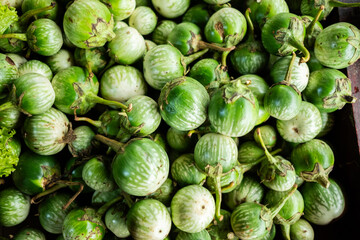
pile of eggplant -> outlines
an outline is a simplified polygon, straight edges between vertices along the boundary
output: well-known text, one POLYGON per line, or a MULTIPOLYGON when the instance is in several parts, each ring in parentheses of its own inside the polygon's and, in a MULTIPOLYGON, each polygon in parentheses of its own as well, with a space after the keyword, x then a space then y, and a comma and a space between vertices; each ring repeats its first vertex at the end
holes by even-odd
POLYGON ((351 81, 343 71, 360 58, 360 29, 347 22, 329 24, 325 21, 334 7, 359 7, 360 3, 347 4, 333 0, 191 0, 0 0, 0 223, 1 239, 28 240, 59 239, 72 240, 92 239, 179 240, 267 240, 277 238, 300 240, 316 239, 314 225, 325 225, 340 217, 345 209, 344 192, 331 175, 335 160, 332 144, 325 138, 334 127, 334 112, 356 101, 351 89, 351 81))

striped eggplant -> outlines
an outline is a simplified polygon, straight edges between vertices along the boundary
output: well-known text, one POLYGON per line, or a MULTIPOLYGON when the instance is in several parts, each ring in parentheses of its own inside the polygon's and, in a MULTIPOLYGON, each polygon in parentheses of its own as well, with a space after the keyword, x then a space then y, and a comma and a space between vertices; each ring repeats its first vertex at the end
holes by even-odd
POLYGON ((126 217, 126 221, 128 229, 132 237, 137 240, 161 240, 165 238, 169 233, 171 228, 171 219, 170 214, 167 208, 160 201, 153 199, 145 199, 137 202, 131 207, 126 217))
POLYGON ((74 157, 81 156, 85 156, 90 155, 91 152, 93 147, 92 141, 95 134, 91 128, 87 126, 83 125, 78 127, 73 130, 72 134, 73 138, 71 142, 69 142, 68 147, 68 148, 70 152, 74 157))
POLYGON ((264 149, 267 160, 262 161, 261 164, 259 171, 258 169, 258 174, 260 178, 262 183, 267 187, 273 190, 278 191, 286 191, 292 188, 295 183, 296 178, 296 174, 293 165, 289 161, 282 157, 278 155, 273 157, 269 152, 264 143, 261 134, 260 128, 258 128, 256 132, 258 136, 263 149, 264 149))
POLYGON ((206 119, 207 108, 210 98, 204 86, 194 79, 189 77, 179 77, 168 82, 162 89, 159 98, 160 113, 164 121, 170 126, 178 130, 183 131, 194 130, 204 123, 206 119))
POLYGON ((63 207, 68 203, 71 198, 71 195, 61 192, 56 192, 51 195, 45 200, 40 203, 38 208, 39 214, 39 220, 41 225, 47 232, 55 234, 62 234, 62 228, 63 222, 67 214, 73 209, 77 207, 77 203, 73 202, 64 210, 63 207))
POLYGON ((143 6, 139 6, 141 7, 136 7, 134 11, 131 15, 129 19, 129 26, 130 26, 138 30, 138 32, 142 35, 147 35, 153 32, 156 27, 157 23, 157 17, 154 11, 149 7, 143 6))
POLYGON ((37 73, 28 73, 21 76, 13 82, 16 89, 16 95, 19 102, 19 106, 23 112, 29 115, 37 115, 42 114, 49 110, 53 105, 55 101, 55 92, 52 86, 50 81, 44 76, 37 73))
POLYGON ((104 4, 99 1, 95 0, 77 0, 70 5, 67 9, 64 16, 63 23, 63 28, 66 35, 70 42, 76 46, 80 48, 90 49, 91 48, 104 46, 106 42, 112 40, 115 36, 113 29, 114 23, 113 16, 104 4))
POLYGON ((109 55, 113 61, 119 64, 127 65, 132 64, 139 60, 144 56, 146 49, 145 41, 143 37, 135 28, 131 27, 124 27, 119 29, 115 32, 116 36, 108 43, 108 47, 109 55))
MULTIPOLYGON (((290 229, 291 225, 298 221, 303 214, 304 208, 304 201, 302 195, 297 189, 285 203, 274 219, 274 223, 280 224, 282 233, 284 239, 290 239, 290 229)), ((264 200, 264 204, 269 207, 275 206, 282 198, 288 194, 288 191, 279 192, 277 191, 271 190, 267 192, 264 200)))
POLYGON ((21 65, 18 69, 19 71, 19 76, 21 76, 28 73, 37 73, 44 76, 45 77, 50 81, 52 80, 53 75, 52 71, 48 65, 38 60, 29 60, 21 65))
POLYGON ((265 154, 263 149, 254 141, 246 141, 239 146, 238 153, 238 161, 242 164, 252 163, 261 157, 265 154))
POLYGON ((298 145, 292 150, 291 155, 291 161, 294 167, 296 172, 300 177, 306 181, 314 182, 318 182, 324 187, 329 187, 330 183, 328 179, 328 174, 332 171, 334 164, 334 155, 332 150, 330 146, 325 142, 321 140, 317 139, 312 139, 312 140, 298 145))
POLYGON ((307 87, 303 93, 305 100, 313 104, 322 112, 333 112, 344 107, 346 103, 352 103, 356 101, 356 98, 352 96, 351 82, 349 78, 339 70, 327 68, 323 68, 313 72, 310 74, 309 83, 307 87))
POLYGON ((45 234, 40 230, 33 228, 28 227, 28 228, 21 229, 14 237, 13 239, 16 240, 46 240, 45 234))
POLYGON ((320 33, 316 39, 315 43, 314 50, 316 57, 320 62, 323 65, 330 68, 338 69, 342 69, 347 67, 351 65, 357 61, 360 57, 360 52, 358 47, 358 43, 360 39, 360 30, 355 26, 349 23, 344 22, 340 22, 331 25, 327 27, 320 33))
POLYGON ((20 76, 19 75, 18 69, 14 62, 11 58, 4 54, 0 53, 0 94, 16 79, 20 76))
POLYGON ((169 160, 166 152, 160 145, 149 139, 144 138, 140 139, 134 139, 125 144, 112 140, 100 135, 96 135, 95 139, 111 147, 117 154, 114 159, 112 165, 112 173, 115 180, 120 189, 129 194, 135 196, 146 196, 156 191, 167 179, 169 171, 169 160))
POLYGON ((200 171, 195 165, 194 154, 190 153, 188 154, 184 154, 179 157, 172 163, 171 168, 171 173, 172 179, 181 187, 185 187, 183 186, 198 184, 200 185, 204 183, 206 179, 206 174, 200 171))
POLYGON ((311 223, 319 225, 327 225, 335 219, 339 217, 343 214, 345 207, 345 201, 343 193, 339 185, 334 180, 329 178, 330 184, 328 188, 325 188, 320 185, 321 184, 308 182, 304 183, 301 189, 301 192, 303 196, 305 205, 304 210, 304 218, 311 223))
POLYGON ((135 68, 131 66, 126 66, 118 65, 112 67, 105 72, 102 76, 100 83, 100 90, 102 97, 108 100, 119 101, 123 102, 129 99, 134 96, 141 95, 145 95, 147 91, 147 87, 145 81, 141 72, 135 68))
POLYGON ((77 208, 70 211, 66 216, 64 220, 62 228, 62 232, 64 239, 69 240, 85 240, 90 238, 94 240, 100 240, 104 238, 105 232, 105 225, 101 219, 101 215, 97 214, 97 213, 93 208, 77 208))
MULTIPOLYGON (((0 106, 0 127, 3 127, 11 129, 18 129, 23 121, 23 114, 22 116, 20 109, 13 103, 17 101, 14 99, 15 95, 15 91, 12 91, 14 92, 9 94, 9 99, 5 99, 11 101, 1 101, 0 106)), ((15 90, 14 87, 13 90, 15 90)))
MULTIPOLYGON (((306 63, 300 61, 302 60, 298 57, 295 58, 295 62, 291 67, 291 84, 295 85, 298 91, 302 92, 306 87, 308 83, 310 74, 309 69, 306 63)), ((272 82, 274 83, 278 83, 284 80, 289 70, 289 65, 291 61, 292 57, 290 56, 286 56, 277 60, 273 65, 270 72, 270 77, 272 82)))
POLYGON ((269 208, 264 205, 256 203, 250 202, 240 204, 231 214, 231 225, 234 232, 240 239, 261 239, 265 237, 271 230, 273 224, 273 220, 282 208, 286 202, 296 190, 297 186, 298 185, 294 185, 289 192, 278 201, 277 204, 269 208))
POLYGON ((93 189, 102 192, 107 192, 115 190, 116 186, 113 177, 111 173, 111 170, 106 158, 104 157, 98 156, 100 157, 95 157, 88 160, 85 164, 82 171, 82 178, 87 185, 93 189))
POLYGON ((87 193, 94 192, 94 190, 86 185, 82 178, 82 171, 85 164, 85 162, 80 160, 82 159, 75 157, 71 157, 65 164, 64 174, 68 180, 74 183, 80 183, 77 185, 69 185, 69 187, 73 192, 77 192, 80 188, 81 183, 84 187, 82 191, 83 193, 87 193))
POLYGON ((240 137, 245 135, 251 131, 255 125, 258 116, 259 108, 258 102, 251 90, 243 84, 238 79, 229 82, 219 89, 214 92, 209 103, 208 114, 209 120, 212 126, 217 132, 230 137, 240 137))
POLYGON ((187 66, 192 62, 200 57, 207 52, 207 48, 201 51, 185 57, 180 53, 178 49, 170 45, 158 45, 146 53, 144 58, 143 65, 144 76, 147 83, 153 88, 159 90, 163 88, 166 83, 176 78, 184 76, 187 72, 187 66))
POLYGON ((154 192, 147 197, 154 199, 155 199, 159 201, 165 205, 165 206, 169 206, 175 191, 174 187, 175 183, 169 178, 167 178, 165 182, 154 192))
POLYGON ((189 7, 190 5, 190 0, 152 0, 152 2, 153 6, 158 13, 163 16, 163 17, 173 19, 171 18, 176 18, 184 14, 189 7))
POLYGON ((29 117, 25 120, 22 130, 25 143, 28 147, 30 149, 34 152, 41 155, 52 155, 57 153, 61 151, 66 145, 69 140, 69 135, 68 134, 70 126, 70 122, 64 113, 54 108, 50 108, 49 110, 41 114, 29 117))
POLYGON ((291 225, 290 230, 290 236, 292 240, 314 240, 314 231, 310 223, 306 221, 307 220, 301 218, 295 223, 291 225))
POLYGON ((226 47, 231 49, 222 53, 221 62, 222 66, 226 66, 226 59, 231 50, 233 50, 235 45, 237 45, 244 37, 247 31, 247 27, 246 20, 244 16, 241 12, 234 8, 229 8, 225 7, 220 9, 213 14, 210 18, 206 25, 204 30, 204 34, 208 42, 222 44, 226 47))
POLYGON ((287 12, 283 12, 278 14, 271 17, 264 25, 261 31, 261 37, 264 48, 271 54, 274 54, 280 56, 286 56, 297 50, 301 51, 304 55, 301 59, 302 62, 307 62, 310 57, 309 51, 305 47, 303 42, 305 38, 306 30, 305 26, 303 22, 300 17, 292 13, 287 12))
POLYGON ((263 198, 265 194, 265 190, 261 184, 259 182, 255 176, 245 174, 240 184, 236 189, 229 193, 225 194, 224 195, 224 200, 225 204, 229 207, 229 209, 233 210, 239 205, 245 202, 250 202, 261 203, 263 198))
POLYGON ((55 54, 51 56, 46 59, 46 63, 50 68, 53 73, 54 74, 58 73, 61 70, 65 69, 74 65, 74 58, 73 53, 68 50, 64 49, 60 49, 60 51, 55 54))
POLYGON ((6 188, 0 191, 0 225, 6 227, 10 227, 15 226, 21 223, 28 217, 30 210, 30 197, 24 194, 15 188, 13 187, 11 188, 6 188))
POLYGON ((20 158, 16 170, 12 175, 13 180, 16 187, 25 194, 32 195, 45 191, 48 185, 60 177, 61 171, 60 164, 54 156, 42 156, 34 153, 30 151, 26 151, 20 155, 20 158))
POLYGON ((159 111, 158 104, 151 98, 147 96, 141 95, 130 97, 130 99, 125 104, 129 106, 132 106, 132 110, 129 112, 123 111, 124 115, 122 115, 120 120, 122 127, 116 138, 123 139, 128 139, 128 135, 141 137, 149 135, 156 131, 159 126, 161 122, 161 116, 159 111), (124 133, 122 137, 121 134, 123 129, 124 133))
POLYGON ((130 237, 130 233, 126 223, 126 217, 128 210, 127 206, 125 206, 125 204, 120 203, 108 209, 105 215, 105 223, 107 228, 117 237, 121 238, 125 238, 130 237))
POLYGON ((136 1, 134 0, 101 0, 101 2, 105 4, 108 8, 112 14, 114 18, 114 20, 123 20, 127 18, 132 14, 134 10, 136 5, 136 1))
POLYGON ((205 240, 211 240, 211 238, 207 230, 203 229, 205 230, 203 230, 199 232, 195 233, 179 232, 179 234, 177 235, 175 240, 199 240, 197 239, 205 240))
POLYGON ((213 197, 209 191, 205 188, 201 186, 197 185, 189 185, 178 190, 174 196, 171 202, 171 214, 172 220, 175 226, 179 229, 185 232, 192 233, 200 232, 206 228, 212 221, 214 217, 215 213, 215 202, 213 197))
POLYGON ((28 61, 24 56, 14 53, 6 53, 6 56, 10 57, 11 59, 15 64, 18 69, 20 66, 28 61))
POLYGON ((167 38, 170 33, 177 24, 173 21, 169 20, 162 20, 154 30, 152 33, 152 41, 156 43, 157 44, 167 44, 167 38))
POLYGON ((90 75, 99 73, 105 68, 107 63, 108 63, 108 55, 106 49, 103 47, 97 47, 99 48, 86 49, 80 48, 76 48, 74 52, 74 58, 77 65, 86 68, 90 74, 90 75))
POLYGON ((293 118, 289 120, 277 120, 277 129, 281 137, 285 140, 289 142, 296 143, 303 143, 309 141, 317 136, 317 135, 321 130, 322 126, 322 122, 320 112, 314 105, 308 102, 303 101, 299 110, 298 114, 293 118))

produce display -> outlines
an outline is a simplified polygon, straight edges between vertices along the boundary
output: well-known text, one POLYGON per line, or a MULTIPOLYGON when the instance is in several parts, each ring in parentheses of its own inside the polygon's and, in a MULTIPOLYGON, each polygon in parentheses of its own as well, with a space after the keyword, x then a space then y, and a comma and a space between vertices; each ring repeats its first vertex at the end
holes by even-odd
POLYGON ((360 7, 360 3, 348 4, 333 0, 249 0, 245 1, 223 0, 0 0, 0 239, 31 240, 133 239, 138 240, 268 240, 277 239, 310 240, 317 239, 316 227, 329 224, 341 217, 347 206, 346 193, 332 173, 337 171, 336 147, 327 138, 334 126, 334 113, 358 100, 352 95, 351 81, 344 70, 360 59, 360 31, 357 26, 344 22, 326 22, 334 7, 360 7))

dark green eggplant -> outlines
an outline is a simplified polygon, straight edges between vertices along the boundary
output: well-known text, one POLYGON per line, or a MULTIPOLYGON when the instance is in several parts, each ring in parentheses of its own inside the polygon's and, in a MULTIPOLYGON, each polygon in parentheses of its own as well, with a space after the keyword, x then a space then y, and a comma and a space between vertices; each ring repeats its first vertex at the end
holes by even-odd
POLYGON ((352 96, 351 83, 350 79, 344 74, 338 70, 329 68, 325 68, 312 72, 310 75, 309 82, 307 87, 304 91, 303 94, 306 101, 313 103, 320 111, 325 112, 333 112, 339 109, 343 108, 346 103, 352 103, 356 101, 356 98, 352 96))
POLYGON ((328 134, 333 128, 335 124, 335 117, 333 113, 320 112, 321 114, 322 123, 322 127, 320 133, 315 137, 319 138, 324 136, 328 134))
POLYGON ((204 28, 210 17, 211 16, 207 5, 202 3, 198 4, 197 4, 189 8, 183 16, 182 18, 182 22, 191 22, 197 25, 202 29, 204 28))
POLYGON ((247 2, 247 7, 249 7, 251 11, 251 21, 256 24, 254 25, 261 29, 268 20, 270 18, 280 13, 289 13, 289 9, 287 4, 285 0, 264 0, 260 1, 252 0, 247 2))
POLYGON ((61 192, 56 192, 48 197, 48 198, 40 203, 38 211, 39 211, 39 220, 41 225, 47 232, 55 234, 62 234, 62 228, 63 222, 67 214, 73 209, 77 207, 77 203, 73 202, 65 209, 64 208, 68 203, 71 198, 71 195, 61 192))
POLYGON ((154 192, 152 193, 147 197, 158 200, 166 206, 169 206, 172 198, 175 191, 174 187, 175 183, 169 178, 165 179, 167 180, 154 192))
POLYGON ((317 139, 313 139, 307 142, 297 145, 293 150, 291 154, 291 161, 294 167, 297 174, 306 181, 315 182, 320 183, 323 187, 328 188, 330 184, 328 177, 329 173, 332 171, 334 164, 334 155, 332 150, 329 145, 325 142, 321 140, 317 139))
POLYGON ((238 161, 242 164, 252 163, 261 157, 265 155, 265 153, 263 149, 254 141, 246 141, 239 146, 238 153, 238 161))
POLYGON ((99 207, 116 198, 120 196, 122 192, 122 190, 118 188, 116 189, 108 192, 94 191, 92 195, 91 202, 92 206, 97 207, 99 207))
POLYGON ((351 65, 357 61, 360 57, 360 48, 358 47, 360 39, 360 30, 355 26, 349 23, 344 22, 340 22, 331 25, 325 28, 317 37, 315 43, 314 50, 316 57, 320 62, 323 65, 330 68, 338 69, 342 69, 347 67, 351 65))
POLYGON ((16 226, 21 223, 26 219, 29 214, 30 210, 30 198, 28 195, 24 194, 15 188, 13 187, 11 188, 7 188, 0 191, 0 222, 1 226, 8 227, 16 226))
POLYGON ((179 77, 167 83, 162 89, 158 101, 160 108, 160 113, 164 121, 170 126, 181 131, 187 131, 196 129, 205 122, 207 113, 207 108, 210 98, 204 86, 194 79, 189 77, 179 77))
POLYGON ((168 145, 173 149, 180 152, 185 152, 191 149, 196 141, 194 137, 189 137, 187 131, 180 131, 174 128, 170 127, 167 132, 166 139, 168 145))
POLYGON ((248 24, 248 28, 247 32, 248 36, 245 42, 238 45, 236 49, 232 52, 231 57, 231 63, 235 70, 241 74, 253 74, 261 72, 267 66, 269 55, 262 46, 261 42, 256 40, 254 34, 254 27, 249 15, 250 15, 250 9, 247 9, 245 15, 248 24))
POLYGON ((324 67, 316 57, 314 51, 310 50, 309 53, 310 51, 310 58, 308 62, 307 61, 308 68, 309 66, 310 73, 317 70, 324 68, 324 67))
POLYGON ((93 192, 94 190, 86 185, 82 178, 82 171, 84 167, 85 163, 85 161, 81 161, 81 159, 75 157, 71 157, 65 164, 65 167, 64 174, 69 181, 75 183, 79 183, 77 184, 69 185, 69 187, 72 191, 77 192, 79 191, 81 183, 83 185, 83 189, 82 192, 85 193, 93 192))
POLYGON ((305 207, 304 210, 304 218, 311 223, 318 225, 327 225, 335 219, 339 217, 343 214, 345 207, 345 201, 344 196, 342 190, 335 180, 329 178, 330 186, 327 188, 322 187, 320 184, 307 182, 302 186, 301 190, 304 200, 305 207))
POLYGON ((307 62, 310 57, 309 51, 305 47, 303 42, 305 38, 306 29, 304 24, 300 17, 294 14, 290 13, 280 13, 270 18, 268 21, 267 21, 262 29, 261 35, 262 41, 264 47, 269 53, 281 56, 285 56, 289 55, 293 52, 298 50, 302 52, 303 56, 301 60, 303 62, 307 62))
POLYGON ((130 233, 126 224, 126 216, 129 209, 128 208, 125 204, 119 203, 118 204, 112 207, 106 212, 105 217, 105 223, 107 228, 117 237, 122 238, 126 238, 130 236, 130 233))
POLYGON ((27 151, 21 154, 16 170, 12 175, 13 180, 16 187, 20 190, 26 194, 30 195, 34 195, 41 192, 45 191, 48 185, 59 178, 61 173, 60 164, 54 156, 42 156, 29 151, 27 151))

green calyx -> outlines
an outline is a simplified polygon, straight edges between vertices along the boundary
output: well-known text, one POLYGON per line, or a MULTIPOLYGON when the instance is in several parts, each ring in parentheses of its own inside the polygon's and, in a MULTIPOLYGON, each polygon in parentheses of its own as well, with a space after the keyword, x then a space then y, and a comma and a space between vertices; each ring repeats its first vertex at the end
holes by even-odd
POLYGON ((249 101, 252 105, 256 106, 256 99, 249 88, 242 84, 240 80, 235 80, 231 81, 222 87, 222 94, 224 101, 228 104, 230 104, 236 102, 239 98, 244 98, 249 101))
POLYGON ((304 171, 300 173, 300 177, 309 182, 317 182, 322 186, 326 188, 328 188, 330 185, 330 181, 328 180, 328 176, 331 171, 332 171, 333 167, 334 166, 331 166, 326 169, 323 168, 321 164, 317 163, 316 163, 314 168, 313 171, 304 171))
POLYGON ((111 26, 114 26, 114 22, 113 15, 111 15, 111 20, 107 23, 104 19, 100 18, 97 18, 96 24, 92 24, 92 32, 88 34, 92 35, 85 41, 84 40, 85 45, 89 48, 98 47, 99 37, 100 36, 101 36, 107 41, 111 41, 116 36, 111 26))
POLYGON ((350 45, 354 47, 355 50, 353 56, 348 63, 348 65, 352 65, 354 63, 359 59, 360 55, 360 30, 353 26, 349 26, 354 35, 355 36, 348 37, 346 40, 350 45))
POLYGON ((323 99, 323 106, 325 109, 329 109, 336 108, 340 109, 347 103, 354 103, 357 99, 358 98, 352 96, 351 93, 352 95, 351 87, 351 83, 350 79, 346 78, 338 78, 334 81, 336 81, 336 88, 333 94, 323 99))
POLYGON ((302 62, 306 62, 310 59, 310 55, 309 51, 305 48, 304 44, 297 39, 294 35, 294 32, 301 31, 302 31, 303 27, 304 27, 303 22, 299 19, 295 17, 290 17, 290 23, 288 28, 281 28, 275 32, 274 38, 282 45, 278 50, 279 55, 281 56, 285 56, 294 51, 294 48, 300 50, 304 55, 304 57, 302 57, 302 62))

